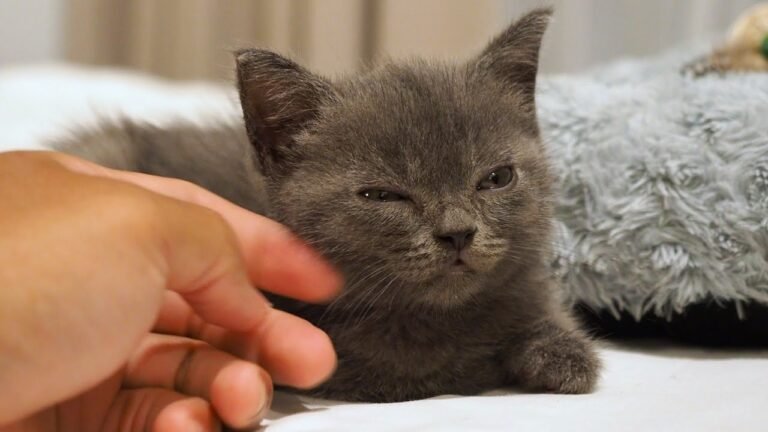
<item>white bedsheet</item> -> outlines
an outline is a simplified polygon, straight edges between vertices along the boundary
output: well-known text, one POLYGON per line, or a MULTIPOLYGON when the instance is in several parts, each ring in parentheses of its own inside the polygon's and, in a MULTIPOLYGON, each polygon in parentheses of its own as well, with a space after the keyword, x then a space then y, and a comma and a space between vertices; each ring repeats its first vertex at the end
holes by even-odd
MULTIPOLYGON (((471 397, 444 396, 427 400, 393 404, 351 404, 314 400, 283 393, 277 394, 265 428, 270 432, 316 431, 645 431, 768 431, 768 350, 744 351, 725 351, 685 348, 658 341, 631 345, 604 344, 601 353, 606 367, 597 391, 589 395, 572 396, 518 393, 513 390, 499 390, 486 395, 471 397)), ((91 123, 100 116, 112 117, 126 115, 160 123, 176 118, 186 118, 203 122, 236 117, 240 114, 230 88, 206 84, 170 84, 126 72, 89 70, 68 66, 11 67, 0 71, 0 150, 44 148, 44 141, 79 124, 91 123)))
POLYGON ((426 400, 393 404, 336 404, 284 395, 275 398, 269 432, 310 431, 584 431, 766 431, 768 427, 768 352, 724 352, 671 347, 656 343, 631 347, 607 346, 600 351, 606 367, 596 393, 585 395, 522 394, 508 390, 475 397, 442 397, 426 400))

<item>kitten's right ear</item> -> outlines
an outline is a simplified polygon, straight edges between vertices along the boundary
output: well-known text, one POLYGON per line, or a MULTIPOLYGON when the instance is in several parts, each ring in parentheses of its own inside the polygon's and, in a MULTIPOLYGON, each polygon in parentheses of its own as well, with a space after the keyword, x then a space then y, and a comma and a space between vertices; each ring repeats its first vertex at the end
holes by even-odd
POLYGON ((540 49, 543 37, 553 12, 552 8, 542 8, 533 10, 516 21, 492 40, 475 61, 475 65, 479 70, 487 72, 511 88, 519 90, 528 99, 533 102, 537 75, 540 49))
POLYGON ((236 52, 238 87, 247 133, 259 159, 263 174, 270 176, 287 171, 298 156, 292 137, 315 118, 322 103, 333 95, 333 90, 329 82, 305 69, 291 60, 269 51, 258 49, 249 49, 236 52))

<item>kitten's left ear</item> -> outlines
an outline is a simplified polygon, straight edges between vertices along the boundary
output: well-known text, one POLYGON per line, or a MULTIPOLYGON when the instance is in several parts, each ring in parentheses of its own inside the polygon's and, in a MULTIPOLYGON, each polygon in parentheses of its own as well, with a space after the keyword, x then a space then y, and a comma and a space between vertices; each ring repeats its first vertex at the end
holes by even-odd
POLYGON ((490 72, 492 76, 509 86, 523 92, 533 102, 541 42, 553 12, 551 8, 543 8, 534 10, 513 23, 505 30, 490 42, 481 54, 475 60, 475 65, 480 71, 490 72))
POLYGON ((238 87, 247 133, 257 155, 264 175, 271 176, 287 172, 291 167, 291 161, 297 157, 293 136, 317 117, 321 104, 333 97, 334 93, 330 82, 310 72, 291 60, 270 51, 258 49, 249 49, 236 52, 238 87))

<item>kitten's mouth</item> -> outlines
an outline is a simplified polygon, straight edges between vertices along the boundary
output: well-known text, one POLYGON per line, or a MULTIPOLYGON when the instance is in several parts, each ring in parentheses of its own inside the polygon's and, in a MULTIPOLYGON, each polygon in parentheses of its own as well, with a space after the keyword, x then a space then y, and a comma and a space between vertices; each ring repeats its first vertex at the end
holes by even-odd
POLYGON ((457 257, 448 267, 448 272, 452 274, 458 274, 471 273, 475 271, 465 262, 461 258, 457 257))

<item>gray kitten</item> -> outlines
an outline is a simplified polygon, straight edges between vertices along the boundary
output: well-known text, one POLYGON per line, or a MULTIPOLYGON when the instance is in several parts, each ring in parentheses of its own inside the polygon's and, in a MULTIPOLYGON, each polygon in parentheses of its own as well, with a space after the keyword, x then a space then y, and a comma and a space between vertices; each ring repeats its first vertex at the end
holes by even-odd
POLYGON ((590 341, 560 305, 547 263, 552 214, 552 180, 535 115, 534 93, 540 43, 551 12, 538 9, 520 19, 492 41, 479 56, 463 65, 450 65, 420 61, 387 64, 358 76, 331 82, 274 53, 257 49, 240 51, 237 56, 238 79, 245 124, 204 129, 190 125, 161 129, 129 123, 98 130, 64 146, 64 150, 109 166, 190 180, 250 209, 283 222, 337 266, 347 279, 343 293, 329 305, 314 305, 272 296, 276 306, 312 321, 331 336, 340 359, 333 378, 309 393, 319 396, 353 401, 402 401, 450 393, 466 395, 516 383, 532 390, 572 393, 590 392, 596 382, 600 364, 590 341))

